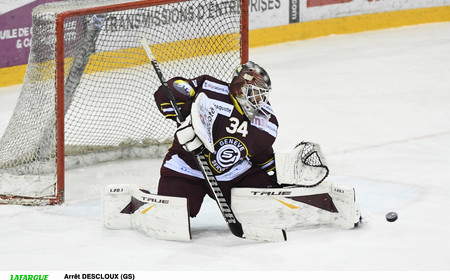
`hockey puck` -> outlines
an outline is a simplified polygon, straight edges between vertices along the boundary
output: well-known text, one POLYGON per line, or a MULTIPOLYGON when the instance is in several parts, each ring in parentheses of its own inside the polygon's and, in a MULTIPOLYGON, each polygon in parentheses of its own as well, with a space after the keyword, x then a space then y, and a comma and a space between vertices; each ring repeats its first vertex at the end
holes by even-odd
POLYGON ((393 222, 397 220, 398 216, 396 212, 390 212, 386 214, 386 220, 390 222, 393 222))

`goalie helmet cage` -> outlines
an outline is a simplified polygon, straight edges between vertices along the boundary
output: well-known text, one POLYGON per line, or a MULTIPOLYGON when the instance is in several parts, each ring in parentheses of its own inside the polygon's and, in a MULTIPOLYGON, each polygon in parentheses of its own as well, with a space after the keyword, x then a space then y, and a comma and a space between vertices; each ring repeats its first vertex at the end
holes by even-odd
POLYGON ((141 44, 140 39, 145 37, 150 43, 155 56, 167 77, 181 76, 191 78, 205 73, 229 82, 236 65, 248 61, 248 0, 149 0, 145 1, 79 0, 69 0, 40 5, 33 10, 32 42, 27 70, 19 98, 12 117, 0 141, 0 204, 40 205, 61 204, 64 200, 64 171, 68 168, 117 159, 158 156, 164 154, 172 140, 175 126, 172 121, 164 119, 155 104, 152 93, 161 85, 141 44))

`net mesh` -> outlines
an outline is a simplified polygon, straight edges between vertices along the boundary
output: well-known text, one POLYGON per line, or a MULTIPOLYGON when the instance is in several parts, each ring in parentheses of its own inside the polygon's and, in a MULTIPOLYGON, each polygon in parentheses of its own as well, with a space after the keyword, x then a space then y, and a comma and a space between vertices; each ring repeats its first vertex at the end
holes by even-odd
MULTIPOLYGON (((95 13, 85 16, 67 18, 64 23, 65 117, 65 141, 66 167, 90 164, 101 161, 123 158, 158 156, 166 151, 167 144, 171 143, 175 126, 172 122, 164 119, 154 102, 153 92, 161 85, 140 42, 141 37, 147 38, 160 67, 166 78, 181 76, 188 78, 208 74, 226 81, 230 80, 232 71, 240 62, 240 27, 241 12, 240 1, 224 0, 199 0, 102 13, 95 13)), ((55 85, 55 71, 56 15, 60 12, 89 7, 94 12, 96 6, 115 4, 129 1, 80 1, 71 0, 38 6, 33 12, 33 38, 27 71, 19 99, 9 124, 0 142, 0 196, 50 197, 55 195, 56 177, 56 124, 55 103, 57 96, 55 85)))
POLYGON ((312 166, 322 166, 323 164, 318 154, 317 149, 314 144, 306 142, 303 142, 304 146, 303 150, 302 151, 300 160, 307 165, 312 166))

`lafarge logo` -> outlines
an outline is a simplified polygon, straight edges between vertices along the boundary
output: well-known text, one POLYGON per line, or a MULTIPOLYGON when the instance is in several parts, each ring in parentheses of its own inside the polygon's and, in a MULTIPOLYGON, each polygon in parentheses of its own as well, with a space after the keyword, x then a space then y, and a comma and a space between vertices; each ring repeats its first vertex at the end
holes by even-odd
POLYGON ((210 154, 210 158, 209 158, 211 166, 219 173, 221 173, 225 171, 229 168, 236 164, 239 160, 247 156, 248 152, 246 146, 238 139, 231 137, 225 137, 215 143, 215 150, 218 151, 214 154, 210 154))

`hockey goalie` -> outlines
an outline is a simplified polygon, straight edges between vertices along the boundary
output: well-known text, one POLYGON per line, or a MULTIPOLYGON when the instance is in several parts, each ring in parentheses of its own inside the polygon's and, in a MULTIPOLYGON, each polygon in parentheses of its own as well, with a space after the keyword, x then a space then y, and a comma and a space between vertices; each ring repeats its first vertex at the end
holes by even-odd
POLYGON ((231 84, 207 75, 189 79, 175 76, 153 94, 160 112, 167 118, 178 123, 173 143, 163 161, 157 194, 152 194, 135 185, 107 185, 102 194, 103 223, 105 227, 115 229, 135 229, 155 238, 174 240, 191 240, 189 219, 198 215, 205 195, 217 200, 220 208, 230 207, 230 214, 242 225, 243 237, 258 240, 279 241, 286 240, 285 230, 314 225, 328 225, 348 229, 358 224, 360 215, 353 188, 324 181, 329 172, 319 146, 309 142, 300 142, 291 151, 275 153, 272 146, 276 138, 279 123, 268 99, 271 88, 271 82, 268 74, 260 65, 250 61, 236 68, 231 84), (210 174, 206 175, 200 171, 200 167, 193 154, 204 156, 210 174), (173 94, 177 107, 168 99, 167 89, 173 94), (214 189, 208 187, 212 180, 218 186, 214 189), (177 113, 182 115, 184 121, 178 122, 177 113), (217 192, 222 196, 218 199, 217 192))

